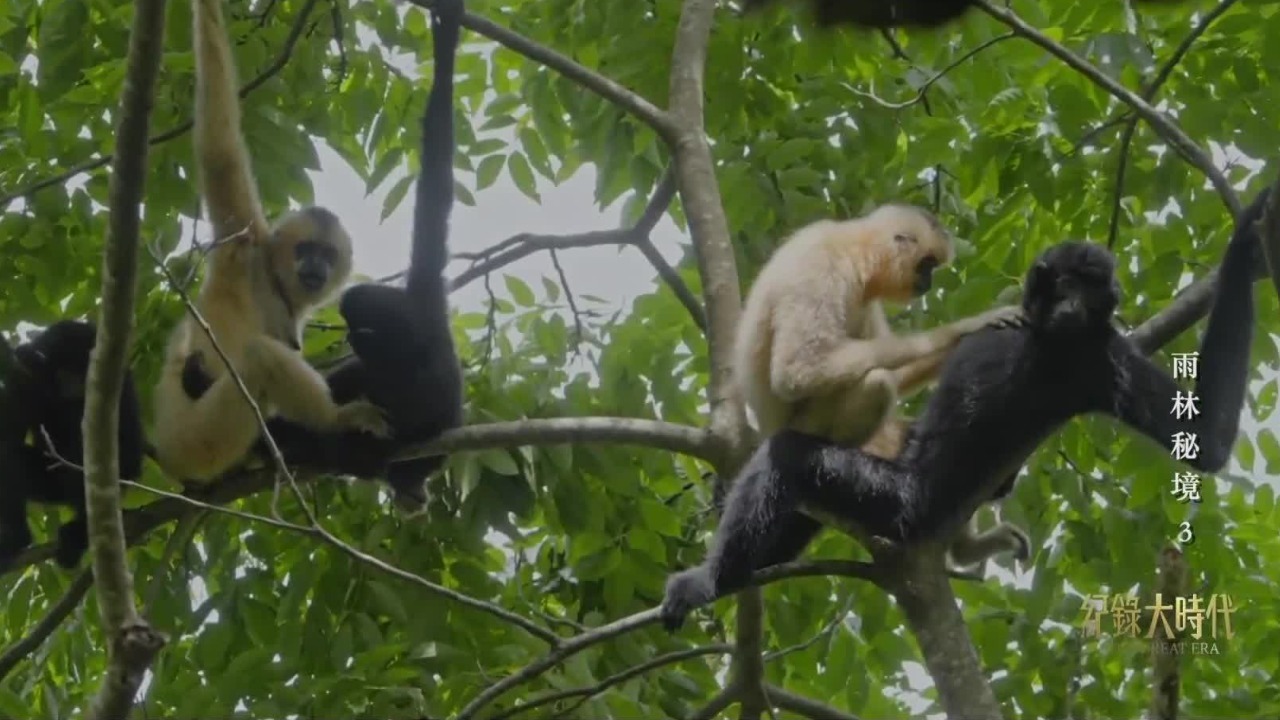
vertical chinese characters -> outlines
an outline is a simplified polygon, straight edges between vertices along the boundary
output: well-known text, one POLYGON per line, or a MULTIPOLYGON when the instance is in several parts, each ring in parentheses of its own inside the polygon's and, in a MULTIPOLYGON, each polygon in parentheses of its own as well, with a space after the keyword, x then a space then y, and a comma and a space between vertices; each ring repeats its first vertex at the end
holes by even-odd
MULTIPOLYGON (((1193 502, 1198 504, 1201 500, 1200 491, 1200 476, 1192 472, 1174 472, 1172 494, 1179 503, 1193 502)), ((1199 398, 1191 392, 1178 390, 1172 400, 1171 415, 1180 420, 1192 420, 1201 413, 1198 407, 1199 398)), ((1200 452, 1197 435, 1191 432, 1178 432, 1173 435, 1173 457, 1178 460, 1195 460, 1200 452)), ((1194 381, 1198 375, 1198 353, 1180 353, 1173 355, 1173 376, 1175 380, 1183 379, 1194 381)), ((1192 543, 1194 536, 1190 523, 1183 521, 1179 526, 1177 541, 1184 545, 1192 543)))

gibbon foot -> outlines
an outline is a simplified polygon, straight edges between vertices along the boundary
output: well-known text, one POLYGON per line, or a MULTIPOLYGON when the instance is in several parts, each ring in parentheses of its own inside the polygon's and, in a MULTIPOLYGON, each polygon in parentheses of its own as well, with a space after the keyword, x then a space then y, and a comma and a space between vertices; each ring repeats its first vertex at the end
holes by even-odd
POLYGON ((338 407, 337 422, 341 430, 352 430, 364 432, 383 439, 390 438, 392 434, 392 427, 383 409, 366 400, 357 400, 338 407))
POLYGON ((1015 559, 1023 563, 1030 561, 1031 557, 1031 544, 1028 536, 1022 529, 1012 524, 1005 523, 1001 526, 1008 535, 1011 551, 1015 559))
POLYGON ((665 629, 669 632, 674 632, 680 628, 688 614, 693 610, 712 601, 716 595, 714 587, 707 570, 704 566, 697 566, 672 575, 667 581, 664 599, 659 611, 659 615, 665 629))

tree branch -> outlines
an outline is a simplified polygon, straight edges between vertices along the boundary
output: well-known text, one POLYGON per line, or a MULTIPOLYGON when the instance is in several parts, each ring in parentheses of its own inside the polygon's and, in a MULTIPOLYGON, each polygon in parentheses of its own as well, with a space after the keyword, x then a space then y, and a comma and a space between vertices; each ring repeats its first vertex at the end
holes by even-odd
POLYGON ((134 6, 126 73, 116 126, 116 153, 109 186, 109 224, 104 257, 102 303, 86 383, 86 404, 83 422, 87 519, 93 572, 104 632, 107 636, 108 662, 104 681, 85 714, 91 720, 120 720, 128 717, 139 686, 151 662, 168 639, 140 617, 134 604, 132 580, 127 562, 119 484, 118 414, 132 328, 137 281, 140 211, 148 165, 148 134, 154 93, 164 42, 165 0, 138 0, 134 6))
MULTIPOLYGON (((305 29, 307 17, 320 0, 308 0, 295 21, 283 47, 273 62, 259 74, 239 89, 239 97, 243 99, 254 90, 260 87, 284 68, 305 29)), ((61 184, 76 176, 105 166, 114 160, 114 155, 108 154, 93 160, 83 162, 55 175, 39 181, 13 192, 0 196, 0 209, 7 207, 14 199, 27 198, 41 190, 61 184)), ((189 131, 193 126, 193 121, 189 120, 173 128, 150 138, 147 143, 150 147, 179 137, 189 131)))
POLYGON ((384 573, 418 586, 434 594, 498 618, 523 630, 554 647, 559 643, 559 637, 554 633, 496 604, 481 600, 437 584, 361 551, 333 536, 320 527, 303 525, 223 507, 134 482, 124 481, 127 485, 194 507, 223 514, 316 538, 335 547, 356 561, 364 563, 384 573))
POLYGON ((1214 166, 1211 157, 1170 118, 1153 107, 1147 102, 1068 49, 1052 40, 1007 8, 995 5, 988 0, 975 0, 974 4, 1021 36, 1041 47, 1130 107, 1156 131, 1172 148, 1205 174, 1235 217, 1241 210, 1240 202, 1225 175, 1214 166))
POLYGON ((766 685, 766 691, 769 698, 776 707, 814 720, 860 720, 857 716, 837 710, 826 705, 798 695, 790 693, 779 687, 772 685, 766 685))
POLYGON ((721 690, 702 708, 692 715, 688 716, 687 720, 715 720, 721 712, 737 701, 738 697, 735 685, 731 684, 721 690))
MULTIPOLYGON (((676 30, 671 67, 669 102, 674 131, 668 139, 675 159, 676 178, 702 281, 707 320, 708 357, 710 369, 708 395, 711 435, 723 447, 723 456, 714 464, 721 477, 733 476, 748 454, 753 435, 747 425, 742 400, 732 380, 732 345, 741 309, 738 271, 715 172, 715 166, 705 132, 704 77, 708 46, 716 4, 714 0, 684 0, 676 30)), ((759 589, 749 588, 738 595, 734 653, 729 686, 734 688, 735 699, 742 703, 741 718, 759 718, 767 708, 763 685, 762 637, 763 607, 759 589)))
MULTIPOLYGON (((653 129, 657 134, 665 139, 671 138, 675 132, 669 115, 637 93, 617 82, 576 62, 570 58, 472 12, 467 12, 461 21, 463 26, 529 59, 539 63, 559 73, 631 114, 653 129)), ((428 10, 433 10, 434 0, 407 0, 412 4, 428 10)))
POLYGON ((93 584, 92 568, 85 568, 79 573, 60 599, 50 608, 46 614, 27 634, 7 648, 0 656, 0 680, 4 679, 18 664, 41 645, 79 605, 93 584))
MULTIPOLYGON (((593 646, 657 623, 659 619, 659 608, 654 607, 573 636, 543 657, 487 688, 469 703, 453 720, 470 720, 486 705, 517 686, 531 681, 565 660, 593 646)), ((884 573, 881 569, 868 563, 853 561, 825 560, 821 561, 800 561, 780 564, 755 572, 751 581, 752 586, 761 586, 786 579, 824 575, 863 579, 878 578, 884 573)), ((729 702, 737 698, 731 696, 729 702)))
MULTIPOLYGON (((1152 354, 1191 327, 1208 313, 1212 305, 1220 268, 1215 267, 1203 277, 1192 283, 1162 310, 1149 318, 1129 333, 1128 337, 1143 353, 1152 354)), ((1259 268, 1254 280, 1270 276, 1280 295, 1280 277, 1276 263, 1280 256, 1280 180, 1273 184, 1260 230, 1260 240, 1266 267, 1259 268)))
MULTIPOLYGON (((598 417, 536 419, 467 426, 446 433, 432 442, 406 450, 413 457, 443 452, 519 447, 529 445, 564 443, 626 443, 687 454, 709 461, 714 456, 707 431, 672 423, 634 418, 598 417)), ((189 488, 186 495, 213 504, 226 504, 269 489, 273 486, 274 468, 255 468, 231 473, 209 487, 189 488)), ((190 510, 184 502, 164 500, 125 512, 125 531, 132 544, 155 528, 177 519, 190 510)), ((52 543, 26 549, 14 562, 7 572, 15 572, 53 557, 52 543)), ((306 474, 303 482, 315 480, 317 476, 306 474)))
POLYGON ((518 714, 562 700, 573 698, 582 698, 579 702, 570 707, 557 710, 560 715, 571 715, 573 711, 592 698, 610 688, 651 671, 687 660, 708 655, 724 655, 733 652, 733 646, 726 644, 717 644, 670 652, 605 678, 593 685, 585 687, 568 689, 550 693, 527 701, 497 714, 490 716, 487 720, 505 720, 518 714))
MULTIPOLYGON (((1190 50, 1196 40, 1206 32, 1209 26, 1238 0, 1223 0, 1214 9, 1207 13, 1180 43, 1152 80, 1143 90, 1141 96, 1144 101, 1150 103, 1171 75, 1175 68, 1190 50)), ((1118 154, 1115 190, 1107 244, 1108 248, 1113 248, 1118 235, 1119 216, 1121 208, 1130 147, 1137 128, 1139 116, 1135 114, 1126 122, 1121 138, 1118 154)))
MULTIPOLYGON (((450 292, 456 291, 470 283, 536 252, 613 245, 632 245, 641 252, 684 306, 700 329, 706 332, 707 322, 704 309, 677 271, 663 258, 651 241, 651 233, 668 208, 675 194, 675 185, 673 173, 668 169, 652 195, 640 219, 631 228, 597 231, 568 235, 548 235, 518 234, 478 253, 454 253, 454 259, 470 259, 478 261, 450 282, 450 292)), ((388 283, 406 274, 401 271, 380 281, 388 283)))
MULTIPOLYGON (((1158 636, 1151 643, 1153 693, 1149 717, 1153 720, 1177 720, 1180 694, 1180 657, 1177 653, 1160 651, 1160 645, 1169 640, 1158 636)), ((1161 552, 1159 560, 1158 591, 1165 598, 1182 597, 1188 569, 1185 557, 1176 547, 1167 547, 1161 552)), ((1186 634, 1175 630, 1176 636, 1175 642, 1186 634)))

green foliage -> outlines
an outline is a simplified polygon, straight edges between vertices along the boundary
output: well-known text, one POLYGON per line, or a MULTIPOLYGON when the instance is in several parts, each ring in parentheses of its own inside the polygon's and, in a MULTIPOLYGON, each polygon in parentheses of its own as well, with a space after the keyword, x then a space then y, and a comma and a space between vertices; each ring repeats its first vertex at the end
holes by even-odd
MULTIPOLYGON (((1221 201, 1199 174, 1138 125, 1117 205, 1116 170, 1127 109, 1082 76, 979 13, 945 33, 895 33, 896 48, 876 34, 815 31, 784 10, 744 19, 722 6, 708 51, 706 122, 744 288, 783 235, 818 217, 853 215, 890 198, 934 206, 961 239, 962 255, 931 296, 896 319, 898 329, 933 326, 1009 300, 1036 252, 1069 236, 1105 242, 1116 210, 1125 324, 1147 319, 1220 257, 1230 226, 1221 201)), ((1198 536, 1186 553, 1195 593, 1230 593, 1240 609, 1220 655, 1184 658, 1182 712, 1201 717, 1273 717, 1280 714, 1277 509, 1273 487, 1280 463, 1275 427, 1277 297, 1260 286, 1255 391, 1232 469, 1204 487, 1195 513, 1168 497, 1174 461, 1105 421, 1073 422, 1036 454, 1003 513, 1041 543, 1030 579, 955 584, 980 659, 1010 717, 1138 717, 1151 699, 1147 645, 1137 640, 1080 637, 1083 597, 1136 590, 1150 602, 1157 552, 1189 518, 1198 536)), ((180 542, 186 523, 170 523, 138 541, 129 558, 149 619, 172 636, 146 691, 148 717, 450 717, 487 686, 546 654, 546 643, 502 620, 393 577, 307 537, 215 512, 198 522, 194 543, 180 542)), ((433 483, 425 519, 392 516, 378 485, 321 483, 309 489, 328 528, 366 552, 431 582, 513 611, 564 636, 656 605, 668 570, 700 561, 714 518, 701 462, 653 449, 582 443, 458 453, 433 483)), ((660 284, 623 310, 579 294, 580 327, 558 280, 508 274, 492 284, 492 313, 458 313, 454 328, 467 373, 470 423, 585 416, 650 418, 696 426, 705 424, 706 341, 670 290, 660 284)), ((430 82, 430 32, 424 12, 385 2, 338 3, 335 15, 321 2, 285 64, 244 99, 245 131, 268 212, 311 200, 317 141, 329 144, 373 190, 385 189, 384 218, 405 202, 417 164, 417 124, 430 82), (408 78, 391 56, 420 63, 421 79, 408 78)), ((458 200, 478 205, 503 173, 531 200, 591 163, 597 174, 593 201, 635 220, 671 157, 652 130, 614 105, 511 49, 472 43, 458 57, 458 200)), ((110 151, 131 10, 125 0, 11 0, 0 8, 0 196, 15 193, 110 151)), ((918 684, 916 645, 887 595, 860 581, 807 577, 766 588, 768 681, 863 717, 909 717, 921 707, 902 695, 918 684)), ((7 205, 0 222, 0 329, 95 313, 106 221, 107 179, 99 168, 7 205)), ((1227 11, 1191 48, 1156 96, 1196 142, 1265 160, 1280 142, 1279 17, 1274 3, 1244 2, 1227 11)), ((618 82, 662 108, 680 2, 474 1, 469 8, 618 82)), ((1018 3, 1016 12, 1135 91, 1152 80, 1188 31, 1191 8, 1129 16, 1126 3, 1018 3)), ((0 716, 67 718, 96 685, 106 663, 93 595, 0 686, 0 716)), ((728 656, 713 652, 522 715, 587 718, 683 716, 713 696, 728 656)), ((673 637, 651 627, 592 647, 499 701, 508 704, 594 684, 668 652, 727 640, 736 610, 724 600, 673 637)), ((184 133, 152 146, 143 239, 170 253, 196 207, 190 137, 184 133)), ((254 0, 229 5, 242 83, 258 77, 281 53, 303 0, 254 0)), ((144 254, 133 352, 146 407, 166 335, 183 309, 144 254)), ((0 644, 23 637, 68 587, 69 576, 46 563, 1 577, 0 644)), ((188 119, 192 79, 189 7, 174 2, 152 126, 160 133, 188 119)), ((827 558, 864 555, 848 537, 826 532, 810 552, 827 558)), ((328 360, 342 352, 340 330, 311 331, 307 354, 328 360)), ((237 509, 270 516, 270 493, 243 500, 237 509)), ((32 513, 41 537, 50 538, 57 515, 32 513)), ((688 260, 679 273, 696 293, 702 283, 688 260)), ((1187 332, 1166 351, 1192 351, 1197 336, 1187 332)), ((285 519, 303 521, 287 498, 285 519)), ((170 485, 149 467, 147 483, 170 485)), ((130 491, 133 508, 153 499, 130 491)), ((317 322, 341 322, 331 308, 317 322)))

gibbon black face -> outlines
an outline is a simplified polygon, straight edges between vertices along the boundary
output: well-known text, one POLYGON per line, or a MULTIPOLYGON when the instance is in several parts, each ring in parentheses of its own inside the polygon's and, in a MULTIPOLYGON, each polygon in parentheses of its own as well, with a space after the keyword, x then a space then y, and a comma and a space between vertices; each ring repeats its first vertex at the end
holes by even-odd
POLYGON ((939 260, 935 257, 930 255, 921 259, 917 264, 915 270, 915 281, 913 289, 916 295, 922 295, 931 289, 933 272, 940 264, 939 260))
POLYGON ((1049 249, 1038 258, 1028 275, 1023 302, 1033 329, 1044 335, 1067 336, 1108 331, 1110 320, 1119 300, 1119 287, 1114 277, 1114 257, 1102 247, 1082 242, 1067 242, 1049 249))
POLYGON ((304 241, 294 246, 294 269, 299 285, 305 290, 311 293, 320 293, 329 281, 335 265, 335 250, 329 245, 316 241, 304 241))

